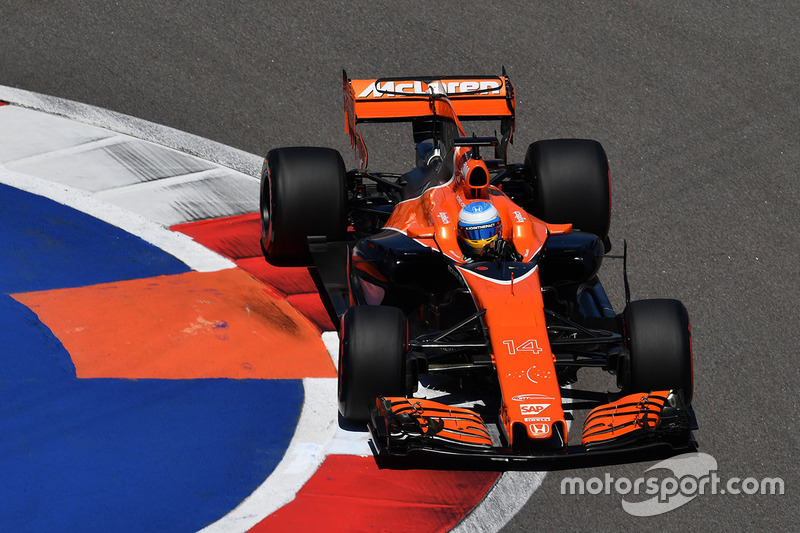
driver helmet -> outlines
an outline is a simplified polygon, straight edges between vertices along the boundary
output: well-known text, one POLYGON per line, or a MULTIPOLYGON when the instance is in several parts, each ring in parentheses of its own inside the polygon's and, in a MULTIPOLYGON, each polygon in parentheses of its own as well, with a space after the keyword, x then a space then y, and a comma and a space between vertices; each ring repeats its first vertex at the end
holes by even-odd
POLYGON ((480 254, 486 246, 499 237, 502 231, 502 224, 497 209, 490 203, 486 201, 474 201, 463 207, 459 214, 458 229, 458 235, 462 242, 475 254, 480 254))

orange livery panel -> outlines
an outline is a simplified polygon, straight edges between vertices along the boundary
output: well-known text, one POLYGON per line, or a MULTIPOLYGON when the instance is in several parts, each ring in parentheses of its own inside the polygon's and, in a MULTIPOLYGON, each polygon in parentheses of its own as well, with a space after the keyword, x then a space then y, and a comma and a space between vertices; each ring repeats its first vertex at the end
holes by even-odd
MULTIPOLYGON (((541 290, 535 266, 517 278, 511 270, 508 282, 482 276, 478 266, 476 270, 463 267, 459 268, 480 308, 486 310, 484 318, 491 342, 492 354, 502 394, 501 419, 507 438, 513 440, 513 428, 515 424, 523 424, 529 438, 537 439, 551 438, 554 424, 561 424, 561 433, 566 440, 566 427, 559 386, 554 365, 554 358, 549 346, 542 301, 541 290)), ((509 264, 508 268, 522 270, 523 264, 509 264)))

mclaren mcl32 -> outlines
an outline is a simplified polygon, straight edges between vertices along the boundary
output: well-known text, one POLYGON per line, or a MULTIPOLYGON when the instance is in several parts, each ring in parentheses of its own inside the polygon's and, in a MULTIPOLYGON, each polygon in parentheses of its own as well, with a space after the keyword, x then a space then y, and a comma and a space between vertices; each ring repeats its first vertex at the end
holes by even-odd
POLYGON ((378 455, 433 453, 512 459, 565 457, 660 447, 682 450, 694 446, 692 342, 687 311, 679 301, 668 299, 631 301, 625 276, 626 304, 621 313, 614 312, 597 274, 610 249, 610 174, 606 153, 598 141, 583 139, 541 140, 530 145, 521 164, 508 163, 507 154, 515 130, 515 92, 504 69, 502 75, 351 79, 344 73, 345 126, 359 167, 348 171, 338 150, 316 147, 290 147, 271 150, 264 161, 261 184, 262 248, 268 261, 277 265, 313 264, 325 303, 339 328, 338 403, 342 419, 368 425, 378 455), (416 165, 403 174, 370 171, 360 125, 371 122, 410 122, 416 165), (572 414, 563 393, 583 367, 599 368, 615 376, 618 390, 593 405, 578 436, 567 435, 572 414), (462 122, 499 122, 499 136, 467 135, 462 122), (478 212, 489 212, 493 220, 466 220, 478 212))

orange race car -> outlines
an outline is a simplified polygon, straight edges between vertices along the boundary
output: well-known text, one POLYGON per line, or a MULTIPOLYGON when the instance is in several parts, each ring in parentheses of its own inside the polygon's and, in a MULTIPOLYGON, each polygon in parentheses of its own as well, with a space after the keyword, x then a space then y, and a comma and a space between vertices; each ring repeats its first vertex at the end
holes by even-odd
POLYGON ((270 150, 263 166, 261 191, 262 245, 266 259, 277 265, 313 262, 327 307, 340 326, 338 403, 343 422, 367 423, 378 454, 399 455, 421 452, 526 459, 624 451, 659 446, 686 449, 694 446, 692 351, 687 309, 677 300, 630 300, 626 277, 626 308, 615 314, 596 273, 610 248, 610 178, 607 157, 599 142, 580 139, 544 140, 529 145, 523 164, 509 164, 506 152, 515 128, 515 92, 504 69, 501 76, 412 77, 352 80, 344 73, 345 126, 360 168, 347 171, 338 151, 308 146, 270 150), (410 122, 417 165, 403 175, 370 171, 359 124, 367 122, 410 122), (568 420, 573 419, 564 388, 577 380, 577 369, 595 366, 615 375, 620 392, 595 402, 583 425, 581 439, 568 438, 568 420), (499 121, 500 136, 468 136, 462 123, 499 121))

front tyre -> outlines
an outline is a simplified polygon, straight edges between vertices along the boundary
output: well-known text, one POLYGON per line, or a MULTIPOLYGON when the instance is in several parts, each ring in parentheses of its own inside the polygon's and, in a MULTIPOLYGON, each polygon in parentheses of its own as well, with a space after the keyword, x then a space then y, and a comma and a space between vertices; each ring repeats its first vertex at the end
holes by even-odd
POLYGON ((338 393, 339 411, 344 419, 356 422, 367 422, 370 417, 370 410, 378 396, 407 396, 406 357, 408 346, 408 332, 407 319, 400 309, 392 307, 363 305, 350 308, 343 317, 339 354, 338 383, 338 393))
POLYGON ((693 370, 691 336, 688 312, 680 301, 668 299, 630 301, 623 314, 626 347, 629 353, 628 359, 623 358, 620 379, 623 391, 627 393, 646 392, 656 390, 679 389, 683 391, 684 403, 691 404, 693 394, 693 370))

